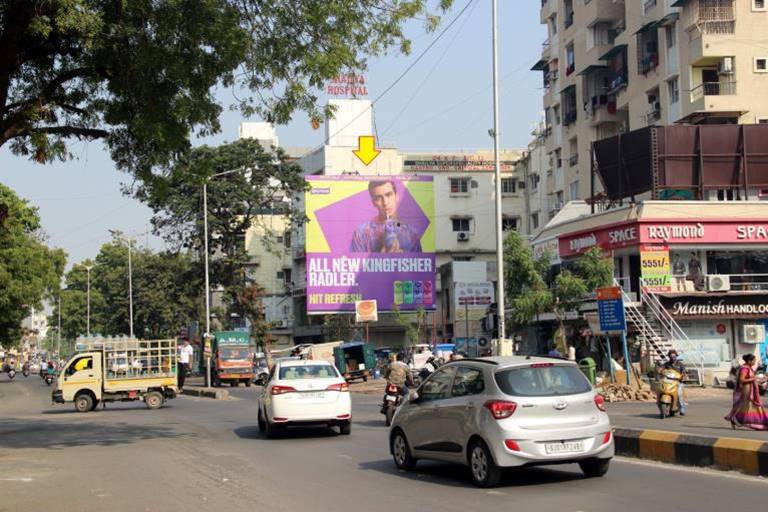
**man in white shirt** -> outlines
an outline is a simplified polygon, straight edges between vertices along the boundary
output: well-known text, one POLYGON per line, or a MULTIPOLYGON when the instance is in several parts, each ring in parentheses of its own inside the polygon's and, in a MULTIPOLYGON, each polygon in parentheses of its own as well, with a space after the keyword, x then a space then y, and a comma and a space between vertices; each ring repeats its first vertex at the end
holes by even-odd
POLYGON ((190 344, 188 339, 184 339, 182 345, 179 350, 178 379, 179 390, 182 391, 188 370, 189 371, 193 356, 194 351, 193 348, 190 344))

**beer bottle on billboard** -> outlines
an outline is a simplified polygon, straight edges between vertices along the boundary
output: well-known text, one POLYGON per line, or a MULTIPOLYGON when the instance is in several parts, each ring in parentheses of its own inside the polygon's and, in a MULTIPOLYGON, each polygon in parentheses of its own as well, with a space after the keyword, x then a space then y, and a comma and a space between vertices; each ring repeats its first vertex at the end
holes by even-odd
POLYGON ((404 297, 403 296, 403 283, 400 281, 394 281, 394 303, 400 305, 398 304, 403 304, 404 297))

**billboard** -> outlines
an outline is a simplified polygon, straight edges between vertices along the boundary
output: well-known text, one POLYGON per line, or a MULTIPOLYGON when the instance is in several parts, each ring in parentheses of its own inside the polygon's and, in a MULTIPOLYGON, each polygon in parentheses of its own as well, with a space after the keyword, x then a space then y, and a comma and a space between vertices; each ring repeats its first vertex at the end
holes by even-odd
POLYGON ((490 282, 474 282, 470 283, 458 282, 455 284, 454 303, 455 319, 460 321, 469 320, 479 320, 487 316, 490 305, 495 301, 494 283, 490 282))
POLYGON ((306 178, 310 186, 305 196, 305 207, 307 216, 305 250, 306 254, 307 312, 313 314, 355 311, 355 302, 362 300, 377 300, 378 311, 391 311, 394 305, 405 311, 423 308, 430 310, 435 308, 435 244, 433 180, 431 176, 310 176, 306 178))

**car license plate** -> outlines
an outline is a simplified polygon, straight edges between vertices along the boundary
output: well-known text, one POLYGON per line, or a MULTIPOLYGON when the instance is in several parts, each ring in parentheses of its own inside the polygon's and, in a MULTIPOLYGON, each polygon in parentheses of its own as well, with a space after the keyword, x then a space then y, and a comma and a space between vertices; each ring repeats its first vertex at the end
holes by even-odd
POLYGON ((579 452, 583 451, 583 443, 580 441, 572 441, 574 442, 551 443, 545 443, 545 450, 547 454, 553 454, 570 453, 579 452))
POLYGON ((321 399, 325 396, 324 392, 304 392, 299 394, 299 397, 303 399, 321 399))
POLYGON ((386 400, 394 402, 395 400, 396 402, 396 397, 392 395, 387 395, 386 398, 386 400))

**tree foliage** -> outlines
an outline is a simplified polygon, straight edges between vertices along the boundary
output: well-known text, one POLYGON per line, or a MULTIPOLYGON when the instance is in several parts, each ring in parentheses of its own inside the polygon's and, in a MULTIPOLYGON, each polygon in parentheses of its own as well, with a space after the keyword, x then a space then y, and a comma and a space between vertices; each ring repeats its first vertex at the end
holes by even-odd
POLYGON ((426 311, 423 306, 419 306, 416 311, 403 313, 395 303, 392 310, 395 321, 405 329, 405 341, 404 345, 413 346, 421 343, 423 330, 426 317, 426 311))
POLYGON ((9 188, 0 183, 0 211, 5 212, 0 227, 0 343, 14 345, 18 343, 21 335, 20 321, 34 308, 38 309, 42 307, 42 300, 58 289, 60 280, 66 261, 66 254, 61 250, 50 249, 44 244, 40 227, 40 219, 36 209, 20 198, 9 188))
MULTIPOLYGON (((142 179, 151 179, 151 170, 189 148, 191 134, 217 133, 222 105, 213 94, 214 87, 232 88, 237 98, 233 106, 247 116, 259 114, 263 119, 280 124, 288 122, 296 110, 306 111, 314 121, 323 117, 317 104, 319 91, 328 79, 339 74, 365 70, 367 56, 377 56, 393 48, 409 53, 410 43, 403 33, 403 24, 414 17, 424 15, 428 30, 437 27, 437 17, 428 10, 426 0, 69 0, 5 0, 0 3, 0 125, 0 147, 8 142, 15 153, 43 162, 68 157, 67 143, 72 139, 105 139, 118 167, 132 172, 142 179)), ((449 8, 453 0, 439 0, 437 13, 449 8)))
POLYGON ((251 335, 258 345, 262 347, 268 367, 272 368, 273 364, 271 350, 271 346, 272 342, 270 330, 275 327, 272 323, 267 320, 264 302, 265 292, 264 288, 255 283, 249 283, 244 285, 230 290, 232 302, 233 310, 240 314, 247 319, 250 324, 251 335))
POLYGON ((298 166, 289 162, 285 153, 278 149, 273 153, 265 151, 257 140, 241 139, 235 142, 215 147, 203 146, 192 150, 161 174, 156 175, 137 189, 136 196, 154 210, 153 226, 173 247, 203 253, 203 221, 202 184, 207 181, 209 240, 209 253, 217 256, 211 259, 212 282, 227 287, 236 284, 233 280, 246 258, 244 238, 246 231, 265 213, 289 213, 294 222, 302 222, 303 212, 293 211, 290 200, 294 194, 305 191, 306 183, 298 166), (229 171, 235 172, 214 178, 210 177, 229 171))
MULTIPOLYGON (((201 291, 202 272, 198 263, 186 253, 156 252, 134 246, 132 251, 134 326, 134 335, 145 339, 173 337, 178 334, 179 328, 199 320, 202 300, 201 291)), ((126 335, 130 332, 127 244, 117 238, 102 246, 96 258, 73 266, 65 277, 66 289, 61 293, 62 336, 70 339, 86 333, 87 313, 87 274, 84 265, 93 265, 91 272, 91 334, 126 335)), ((54 325, 58 318, 58 306, 56 302, 49 321, 54 325)))
POLYGON ((507 299, 512 310, 513 324, 519 328, 526 325, 539 314, 553 313, 562 327, 567 312, 578 310, 579 305, 598 287, 609 286, 612 281, 613 272, 611 260, 604 258, 599 249, 593 248, 576 260, 571 269, 563 268, 554 277, 550 276, 550 255, 545 254, 535 261, 530 247, 526 246, 518 233, 513 231, 505 238, 505 282, 507 299))

